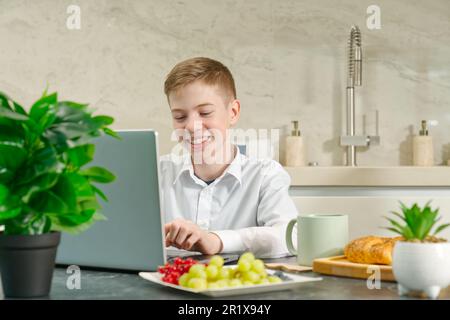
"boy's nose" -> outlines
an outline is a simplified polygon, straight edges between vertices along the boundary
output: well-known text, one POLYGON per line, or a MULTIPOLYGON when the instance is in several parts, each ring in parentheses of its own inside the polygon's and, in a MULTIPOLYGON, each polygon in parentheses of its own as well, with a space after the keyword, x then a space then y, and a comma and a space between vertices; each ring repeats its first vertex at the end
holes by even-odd
POLYGON ((189 131, 191 134, 192 135, 196 132, 201 131, 203 128, 203 121, 195 118, 191 118, 187 123, 185 129, 189 131))

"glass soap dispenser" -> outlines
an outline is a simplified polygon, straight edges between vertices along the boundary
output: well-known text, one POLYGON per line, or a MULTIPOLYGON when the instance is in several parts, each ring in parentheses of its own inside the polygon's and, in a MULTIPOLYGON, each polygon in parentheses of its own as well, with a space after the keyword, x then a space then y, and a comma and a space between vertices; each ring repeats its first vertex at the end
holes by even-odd
POLYGON ((413 166, 434 166, 434 153, 432 137, 428 135, 429 133, 427 125, 430 124, 434 126, 436 121, 431 121, 421 120, 421 130, 419 131, 419 135, 413 136, 413 166))
POLYGON ((305 152, 304 141, 299 129, 298 121, 292 121, 293 125, 293 129, 290 135, 286 137, 285 144, 285 158, 286 166, 293 166, 291 167, 300 166, 306 166, 306 161, 305 152))

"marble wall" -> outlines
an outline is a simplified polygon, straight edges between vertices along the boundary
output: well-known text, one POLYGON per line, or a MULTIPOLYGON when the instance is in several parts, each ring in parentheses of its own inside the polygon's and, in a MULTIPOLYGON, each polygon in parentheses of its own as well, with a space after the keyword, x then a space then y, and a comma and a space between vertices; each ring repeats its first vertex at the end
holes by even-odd
POLYGON ((171 126, 170 114, 162 88, 165 76, 175 63, 188 57, 205 56, 217 59, 228 65, 235 77, 239 97, 242 104, 241 128, 278 128, 287 133, 292 120, 299 120, 307 145, 308 161, 316 161, 321 165, 343 165, 344 149, 337 144, 345 126, 346 46, 350 25, 357 24, 361 27, 364 59, 363 86, 356 89, 357 131, 362 134, 364 122, 367 135, 375 132, 375 110, 379 110, 381 145, 358 152, 358 164, 367 166, 408 165, 412 162, 411 136, 415 134, 422 119, 436 119, 440 123, 430 131, 434 138, 436 163, 441 163, 450 157, 450 2, 446 0, 347 0, 343 1, 327 0, 306 1, 294 0, 150 0, 95 0, 0 0, 0 62, 1 68, 0 89, 24 104, 29 104, 40 95, 47 83, 64 98, 89 103, 100 112, 116 117, 115 128, 155 128, 160 132, 162 153, 168 152, 173 144, 170 140, 171 126), (81 30, 71 30, 66 27, 67 7, 73 3, 81 8, 81 30), (366 25, 368 5, 378 5, 381 10, 381 30, 369 30, 366 25))

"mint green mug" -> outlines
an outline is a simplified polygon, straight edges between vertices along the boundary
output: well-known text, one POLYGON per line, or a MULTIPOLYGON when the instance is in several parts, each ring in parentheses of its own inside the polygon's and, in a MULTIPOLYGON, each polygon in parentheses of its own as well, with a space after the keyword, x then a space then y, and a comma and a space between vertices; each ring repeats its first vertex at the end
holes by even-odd
POLYGON ((286 230, 286 241, 289 252, 294 255, 297 255, 297 261, 299 265, 312 266, 313 260, 319 258, 341 255, 343 254, 343 249, 348 242, 348 216, 335 214, 325 215, 321 215, 311 214, 313 215, 300 216, 290 221, 286 230), (292 240, 292 232, 295 224, 297 224, 297 249, 295 249, 292 240))

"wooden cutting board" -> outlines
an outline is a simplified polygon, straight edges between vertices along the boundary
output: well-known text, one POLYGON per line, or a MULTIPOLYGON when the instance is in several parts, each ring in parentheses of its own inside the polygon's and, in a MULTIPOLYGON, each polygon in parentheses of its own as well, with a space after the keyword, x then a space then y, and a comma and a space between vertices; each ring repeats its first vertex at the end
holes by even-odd
POLYGON ((367 279, 372 276, 379 271, 380 277, 382 281, 396 281, 392 271, 392 266, 384 265, 375 265, 354 263, 347 260, 345 256, 336 256, 327 258, 315 259, 313 262, 313 272, 315 272, 330 275, 347 277, 354 278, 367 279))

